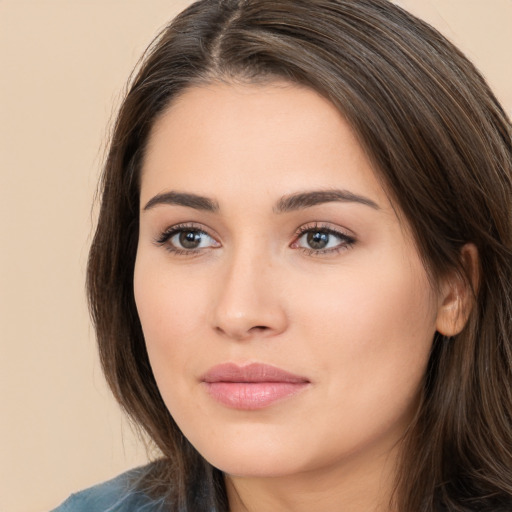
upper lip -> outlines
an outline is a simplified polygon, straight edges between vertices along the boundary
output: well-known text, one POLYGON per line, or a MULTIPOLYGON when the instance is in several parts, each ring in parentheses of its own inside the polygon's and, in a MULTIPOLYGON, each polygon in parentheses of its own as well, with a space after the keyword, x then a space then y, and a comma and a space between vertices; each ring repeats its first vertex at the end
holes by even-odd
POLYGON ((302 376, 296 375, 274 366, 260 363, 253 363, 241 366, 234 363, 225 363, 214 366, 203 375, 201 380, 206 383, 227 382, 247 383, 268 382, 301 383, 306 383, 310 380, 302 376))

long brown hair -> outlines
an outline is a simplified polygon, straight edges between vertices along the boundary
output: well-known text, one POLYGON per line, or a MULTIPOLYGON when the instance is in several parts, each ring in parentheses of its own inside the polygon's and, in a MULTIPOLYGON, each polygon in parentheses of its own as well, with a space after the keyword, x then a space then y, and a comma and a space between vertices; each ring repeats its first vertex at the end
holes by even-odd
POLYGON ((138 234, 139 174, 151 127, 176 96, 191 86, 218 80, 258 82, 279 78, 311 87, 329 99, 348 121, 372 161, 386 190, 412 227, 418 249, 433 280, 453 269, 464 274, 459 250, 469 241, 479 249, 480 280, 472 312, 464 331, 449 341, 436 334, 424 384, 420 410, 406 435, 394 500, 396 509, 402 512, 467 511, 498 511, 512 504, 512 130, 510 122, 479 72, 453 45, 428 25, 386 0, 199 0, 177 17, 151 45, 131 83, 117 118, 101 183, 101 209, 89 260, 87 286, 105 375, 119 403, 163 453, 145 480, 145 484, 179 510, 228 510, 222 473, 205 462, 177 428, 160 395, 151 370, 133 296, 133 274, 138 234))

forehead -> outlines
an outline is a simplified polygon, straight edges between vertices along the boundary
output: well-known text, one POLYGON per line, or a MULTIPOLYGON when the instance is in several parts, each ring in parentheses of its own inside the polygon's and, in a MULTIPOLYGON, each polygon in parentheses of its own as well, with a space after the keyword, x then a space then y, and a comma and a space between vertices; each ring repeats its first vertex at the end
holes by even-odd
POLYGON ((142 172, 142 196, 159 193, 166 188, 188 189, 192 184, 195 192, 210 196, 213 191, 222 195, 223 190, 237 188, 239 193, 252 193, 264 190, 281 194, 292 193, 300 189, 349 188, 355 193, 363 191, 388 201, 367 157, 350 127, 336 108, 326 99, 311 89, 283 82, 261 85, 215 83, 189 89, 179 96, 155 123, 149 139, 142 172))

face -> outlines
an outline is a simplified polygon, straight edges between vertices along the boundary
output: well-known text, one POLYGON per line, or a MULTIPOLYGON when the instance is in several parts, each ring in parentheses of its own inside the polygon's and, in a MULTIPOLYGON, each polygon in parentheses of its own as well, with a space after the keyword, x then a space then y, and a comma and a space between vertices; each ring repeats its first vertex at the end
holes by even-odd
POLYGON ((432 289, 405 222, 399 220, 369 162, 346 122, 332 105, 312 90, 282 83, 263 85, 214 84, 187 90, 154 125, 142 171, 140 233, 134 280, 135 297, 154 375, 168 409, 187 438, 210 463, 231 475, 254 476, 292 475, 388 457, 414 414, 435 330, 441 300, 432 289))

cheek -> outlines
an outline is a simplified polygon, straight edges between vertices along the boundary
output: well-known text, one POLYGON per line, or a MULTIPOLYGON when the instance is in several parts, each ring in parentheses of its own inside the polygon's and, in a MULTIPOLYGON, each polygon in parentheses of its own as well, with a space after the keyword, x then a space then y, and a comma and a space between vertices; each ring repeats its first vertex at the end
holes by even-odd
MULTIPOLYGON (((435 296, 431 289, 425 270, 417 257, 395 251, 389 254, 383 253, 378 259, 373 255, 362 255, 349 264, 339 272, 332 272, 327 276, 320 276, 313 291, 310 284, 308 293, 296 294, 296 303, 300 309, 296 319, 308 317, 307 325, 316 332, 320 329, 341 339, 355 350, 373 347, 409 344, 410 340, 431 339, 435 330, 436 308, 435 296)), ((306 276, 302 283, 297 284, 299 288, 307 289, 310 276, 306 276)))
POLYGON ((319 373, 328 377, 333 400, 340 399, 352 410, 358 410, 365 415, 360 404, 366 404, 366 413, 373 414, 374 408, 395 401, 398 411, 403 409, 417 396, 426 368, 435 331, 436 305, 425 271, 419 262, 405 262, 399 266, 392 263, 403 259, 392 258, 387 265, 384 258, 379 265, 364 266, 364 272, 348 269, 327 283, 320 284, 313 294, 303 296, 304 301, 297 301, 298 306, 296 313, 306 339, 317 340, 310 356, 319 363, 319 373))
POLYGON ((175 369, 183 369, 187 364, 187 358, 193 358, 196 353, 196 345, 192 351, 189 342, 193 335, 197 340, 197 330, 203 328, 206 322, 206 300, 201 288, 185 273, 172 273, 164 267, 147 262, 143 256, 137 260, 134 277, 134 295, 150 361, 159 386, 161 379, 165 380, 176 377, 175 369))

